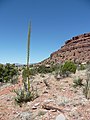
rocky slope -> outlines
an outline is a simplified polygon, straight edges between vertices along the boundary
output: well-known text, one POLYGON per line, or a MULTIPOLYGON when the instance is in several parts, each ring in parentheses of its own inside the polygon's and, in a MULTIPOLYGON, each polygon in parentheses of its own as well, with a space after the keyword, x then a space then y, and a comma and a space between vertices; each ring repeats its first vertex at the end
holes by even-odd
POLYGON ((64 46, 63 46, 58 50, 54 52, 49 56, 51 57, 43 61, 43 63, 50 63, 52 62, 57 63, 61 63, 67 60, 71 60, 77 63, 78 62, 83 63, 81 62, 86 62, 90 61, 90 33, 86 33, 81 35, 76 36, 71 39, 66 41, 64 46))
POLYGON ((16 95, 13 91, 15 88, 15 90, 21 87, 22 87, 22 78, 20 75, 19 79, 19 83, 14 85, 8 85, 10 86, 5 85, 0 87, 0 120, 90 120, 90 100, 86 99, 83 93, 83 87, 79 87, 75 88, 73 86, 73 79, 77 77, 78 76, 81 78, 83 78, 83 82, 85 82, 86 75, 86 71, 85 70, 83 71, 77 71, 76 73, 71 75, 71 77, 63 78, 65 79, 56 80, 53 74, 46 74, 45 77, 41 77, 40 75, 37 75, 33 78, 32 83, 33 88, 36 89, 37 86, 37 90, 39 97, 33 101, 26 103, 23 104, 22 107, 20 107, 15 103, 14 99, 16 95), (48 81, 46 82, 51 86, 46 86, 44 80, 48 81))

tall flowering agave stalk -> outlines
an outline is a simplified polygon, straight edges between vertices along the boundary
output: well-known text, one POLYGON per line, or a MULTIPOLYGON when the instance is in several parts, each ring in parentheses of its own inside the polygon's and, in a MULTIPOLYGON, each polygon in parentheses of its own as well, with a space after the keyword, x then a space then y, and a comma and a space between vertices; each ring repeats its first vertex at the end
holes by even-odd
POLYGON ((29 27, 28 31, 28 35, 27 48, 27 90, 30 91, 30 81, 29 78, 30 80, 29 70, 29 66, 30 54, 29 56, 30 52, 30 42, 31 30, 31 21, 29 27))
POLYGON ((28 32, 28 36, 27 47, 27 66, 25 70, 24 70, 22 74, 24 85, 24 90, 23 88, 17 91, 14 92, 18 95, 17 96, 15 99, 16 102, 21 106, 23 102, 27 102, 33 100, 34 99, 34 95, 30 90, 30 79, 29 66, 29 61, 30 55, 29 57, 30 51, 30 41, 31 27, 31 21, 30 23, 28 32))

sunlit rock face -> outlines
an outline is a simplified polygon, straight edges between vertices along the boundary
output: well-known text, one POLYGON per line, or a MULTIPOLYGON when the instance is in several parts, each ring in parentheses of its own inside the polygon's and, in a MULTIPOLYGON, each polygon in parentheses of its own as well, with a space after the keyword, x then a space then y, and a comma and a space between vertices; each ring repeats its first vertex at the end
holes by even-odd
POLYGON ((71 39, 66 41, 64 46, 63 46, 58 50, 55 52, 54 52, 50 55, 49 62, 61 63, 66 61, 69 60, 73 61, 77 63, 79 62, 80 63, 89 62, 90 60, 90 33, 86 33, 81 35, 76 36, 71 39))

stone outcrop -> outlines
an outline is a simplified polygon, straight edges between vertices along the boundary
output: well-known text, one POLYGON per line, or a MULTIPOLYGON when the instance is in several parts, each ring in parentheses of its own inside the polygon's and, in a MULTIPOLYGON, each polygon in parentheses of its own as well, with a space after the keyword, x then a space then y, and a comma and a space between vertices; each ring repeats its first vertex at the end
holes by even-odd
POLYGON ((86 33, 78 36, 76 36, 71 39, 66 41, 64 46, 63 46, 58 50, 50 55, 50 59, 49 57, 48 62, 61 63, 65 61, 69 60, 73 61, 77 63, 78 62, 82 63, 83 62, 89 62, 90 60, 90 33, 86 33))

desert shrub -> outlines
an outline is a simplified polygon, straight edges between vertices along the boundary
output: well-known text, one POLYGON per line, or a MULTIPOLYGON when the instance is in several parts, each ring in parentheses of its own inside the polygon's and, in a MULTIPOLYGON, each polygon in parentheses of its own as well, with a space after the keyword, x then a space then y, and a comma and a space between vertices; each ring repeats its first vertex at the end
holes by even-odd
POLYGON ((45 65, 42 65, 38 67, 37 72, 40 73, 46 73, 47 71, 45 65))
POLYGON ((77 68, 75 64, 71 61, 67 61, 61 66, 61 70, 62 74, 67 76, 71 73, 75 73, 76 72, 76 68, 77 68))
POLYGON ((1 82, 5 81, 3 80, 4 74, 3 76, 4 72, 4 65, 2 64, 0 64, 0 82, 1 82))
MULTIPOLYGON (((60 67, 62 67, 58 64, 54 65, 52 65, 48 67, 44 65, 41 65, 37 67, 33 67, 29 69, 29 73, 30 75, 34 75, 38 73, 42 74, 51 73, 54 71, 56 71, 60 70, 60 67)), ((23 69, 25 70, 24 73, 26 76, 26 72, 25 71, 26 71, 25 68, 23 69)))
POLYGON ((61 65, 62 64, 54 64, 56 65, 51 65, 51 67, 50 67, 52 72, 55 71, 60 71, 61 65))
POLYGON ((58 79, 62 78, 62 74, 63 76, 62 71, 62 65, 61 64, 57 64, 55 67, 55 72, 54 72, 56 80, 57 79, 58 79))
POLYGON ((47 73, 51 73, 52 71, 53 70, 49 67, 44 66, 46 65, 42 65, 38 67, 37 70, 38 73, 42 73, 46 74, 47 73))
POLYGON ((37 74, 37 68, 35 67, 31 68, 30 67, 28 71, 27 68, 24 68, 22 74, 22 76, 24 79, 27 78, 28 75, 31 76, 29 75, 34 76, 37 74))
POLYGON ((86 65, 86 70, 87 72, 90 71, 90 63, 89 61, 86 65))
POLYGON ((30 68, 33 68, 33 64, 32 65, 31 63, 30 68))
POLYGON ((90 99, 90 83, 87 85, 86 83, 83 89, 83 92, 86 98, 89 99, 90 99))
POLYGON ((15 98, 16 103, 20 105, 24 102, 32 101, 34 98, 34 96, 32 92, 31 91, 27 91, 24 89, 21 89, 13 91, 15 92, 17 96, 15 98))
POLYGON ((5 66, 4 79, 5 77, 4 81, 6 82, 12 82, 15 78, 15 76, 18 76, 18 71, 17 66, 16 68, 14 64, 9 64, 8 62, 5 66), (5 81, 5 80, 6 80, 7 81, 5 81))
POLYGON ((10 82, 14 83, 15 82, 11 82, 15 80, 15 76, 18 76, 18 68, 13 64, 6 63, 8 64, 4 65, 0 64, 0 81, 3 82, 10 82))
POLYGON ((73 81, 73 85, 74 87, 83 86, 83 83, 81 82, 84 80, 79 77, 77 78, 73 81))
POLYGON ((18 83, 18 79, 19 73, 18 75, 14 75, 13 78, 13 80, 12 78, 10 82, 13 84, 17 84, 18 83))
POLYGON ((44 78, 46 76, 43 74, 44 73, 40 74, 40 77, 44 78))
POLYGON ((43 111, 39 111, 38 114, 38 116, 42 116, 47 112, 43 111))
POLYGON ((89 99, 90 99, 90 65, 88 65, 88 67, 86 71, 87 78, 86 81, 83 91, 85 95, 86 98, 89 99))
POLYGON ((14 92, 15 92, 17 96, 15 97, 15 101, 18 105, 22 106, 22 103, 26 103, 27 102, 32 101, 38 97, 39 97, 37 90, 38 89, 34 90, 33 89, 31 90, 32 89, 28 90, 28 88, 26 91, 25 85, 21 90, 21 88, 17 90, 14 90, 14 92))
POLYGON ((34 67, 30 69, 29 72, 30 75, 35 76, 37 73, 37 69, 38 68, 34 67))
POLYGON ((82 64, 81 63, 78 67, 78 70, 85 70, 86 68, 86 66, 82 64))
POLYGON ((26 69, 28 68, 24 68, 22 73, 22 77, 23 79, 27 78, 27 76, 31 73, 26 69))
POLYGON ((4 78, 4 82, 6 82, 10 81, 11 77, 10 79, 10 76, 5 76, 4 78))

